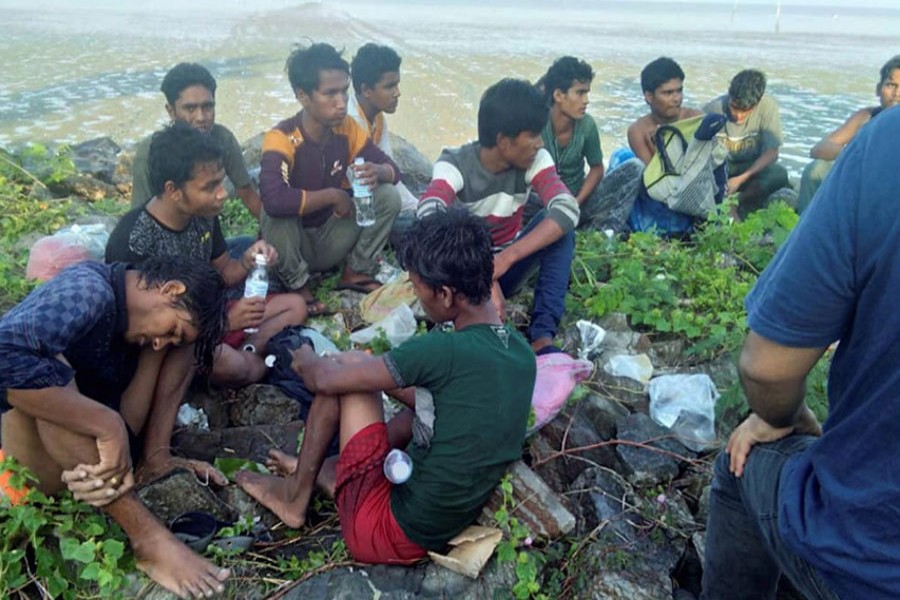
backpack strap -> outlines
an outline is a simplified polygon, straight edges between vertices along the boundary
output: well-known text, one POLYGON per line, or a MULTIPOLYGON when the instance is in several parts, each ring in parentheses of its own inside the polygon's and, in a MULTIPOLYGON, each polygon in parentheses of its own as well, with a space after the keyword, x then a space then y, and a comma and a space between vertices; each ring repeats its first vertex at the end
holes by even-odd
POLYGON ((667 151, 667 145, 675 138, 681 142, 683 152, 687 151, 688 143, 680 129, 671 125, 660 125, 657 130, 654 137, 658 155, 662 163, 664 174, 669 175, 676 174, 675 168, 667 151), (671 134, 667 141, 665 137, 666 133, 671 134))

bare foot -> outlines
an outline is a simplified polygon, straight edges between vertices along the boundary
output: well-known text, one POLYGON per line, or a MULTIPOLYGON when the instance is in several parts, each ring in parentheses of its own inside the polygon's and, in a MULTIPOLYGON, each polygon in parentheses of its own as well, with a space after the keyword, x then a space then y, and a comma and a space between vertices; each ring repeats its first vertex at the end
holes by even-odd
POLYGON ((136 559, 136 566, 161 586, 182 598, 205 598, 224 592, 224 582, 230 575, 230 571, 217 566, 198 555, 160 526, 158 531, 149 536, 131 540, 136 559))
POLYGON ((213 483, 219 486, 225 486, 229 483, 227 478, 217 469, 205 461, 176 457, 166 454, 159 453, 151 460, 146 460, 135 473, 135 477, 138 484, 144 484, 159 478, 177 468, 183 468, 193 472, 200 482, 205 484, 213 483))
POLYGON ((234 475, 235 481, 241 488, 262 505, 270 510, 289 527, 297 529, 304 525, 308 502, 308 497, 304 500, 296 497, 293 487, 293 482, 285 478, 255 473, 248 471, 240 471, 234 475))
POLYGON ((276 475, 283 477, 288 477, 294 474, 296 470, 298 462, 298 457, 283 452, 277 449, 271 449, 268 454, 268 457, 265 464, 269 471, 276 475))

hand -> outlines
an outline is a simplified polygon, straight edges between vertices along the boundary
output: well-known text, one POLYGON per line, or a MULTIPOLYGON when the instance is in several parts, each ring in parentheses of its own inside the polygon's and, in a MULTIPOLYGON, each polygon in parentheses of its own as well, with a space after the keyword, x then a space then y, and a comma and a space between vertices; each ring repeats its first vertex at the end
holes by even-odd
POLYGON ((274 265, 278 259, 278 254, 276 248, 263 240, 258 240, 249 247, 244 253, 241 259, 241 265, 250 272, 255 264, 255 259, 256 255, 261 254, 266 258, 266 266, 274 265))
POLYGON ((304 344, 292 352, 291 368, 302 378, 304 382, 311 392, 315 393, 317 390, 313 369, 319 358, 312 347, 306 344, 304 344))
POLYGON ((737 477, 742 476, 748 456, 754 444, 773 442, 788 436, 795 431, 795 426, 780 428, 773 427, 755 414, 752 414, 747 418, 732 432, 725 450, 730 455, 730 471, 737 477))
POLYGON ((350 167, 353 171, 353 176, 357 183, 368 187, 370 191, 378 184, 378 172, 376 163, 366 162, 361 165, 352 165, 350 167))
POLYGON ((514 263, 509 259, 509 255, 504 251, 494 254, 493 263, 493 279, 495 282, 501 278, 511 267, 514 263))
POLYGON ((729 194, 737 193, 742 185, 746 182, 746 178, 743 174, 738 176, 731 177, 727 180, 726 187, 726 193, 729 194))
POLYGON ((333 213, 338 218, 346 218, 354 214, 354 207, 353 200, 347 192, 343 190, 335 190, 336 194, 333 206, 333 213))
POLYGON ((128 439, 124 423, 119 418, 118 425, 102 437, 97 438, 96 443, 99 459, 97 464, 80 464, 73 469, 62 474, 62 479, 75 497, 95 506, 102 506, 108 504, 130 489, 134 484, 128 439))
POLYGON ((262 322, 264 318, 266 305, 265 298, 259 297, 244 297, 237 301, 228 311, 228 327, 229 331, 239 331, 248 328, 254 328, 259 326, 262 322))
POLYGON ((499 283, 495 280, 492 287, 491 300, 498 313, 501 322, 505 322, 505 299, 499 283))

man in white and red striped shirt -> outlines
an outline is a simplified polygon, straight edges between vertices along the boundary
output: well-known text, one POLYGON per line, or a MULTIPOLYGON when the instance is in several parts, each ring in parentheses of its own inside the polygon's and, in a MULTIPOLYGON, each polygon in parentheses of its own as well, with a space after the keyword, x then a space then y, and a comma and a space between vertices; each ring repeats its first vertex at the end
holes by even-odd
POLYGON ((538 272, 529 337, 533 348, 538 355, 557 350, 553 343, 563 311, 575 241, 574 231, 579 219, 579 207, 574 197, 559 177, 552 159, 542 146, 541 131, 546 123, 547 111, 541 93, 526 80, 504 79, 488 88, 481 99, 478 114, 478 140, 456 149, 445 149, 435 165, 432 180, 419 202, 418 214, 420 218, 456 203, 486 220, 491 232, 494 249, 494 301, 501 313, 504 299, 516 291, 537 268, 538 272), (524 229, 522 215, 529 190, 536 194, 544 207, 524 229))

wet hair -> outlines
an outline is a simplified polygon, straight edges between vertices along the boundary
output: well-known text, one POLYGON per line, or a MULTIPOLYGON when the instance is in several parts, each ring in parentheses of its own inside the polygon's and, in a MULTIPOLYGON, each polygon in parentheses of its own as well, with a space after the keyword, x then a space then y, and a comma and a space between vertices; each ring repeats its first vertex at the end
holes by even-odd
POLYGON ((591 84, 595 74, 590 65, 584 61, 572 56, 565 56, 555 60, 537 85, 542 88, 547 106, 552 106, 554 92, 558 89, 565 94, 575 82, 591 84))
POLYGON ((349 75, 350 68, 347 62, 334 47, 326 43, 314 43, 308 46, 296 45, 286 62, 285 68, 293 91, 302 90, 309 95, 318 88, 320 81, 320 72, 326 70, 339 70, 349 75))
POLYGON ((490 86, 481 97, 478 112, 478 141, 483 148, 494 148, 497 144, 497 136, 501 134, 512 139, 523 132, 540 133, 546 123, 548 116, 547 108, 539 90, 526 80, 506 78, 490 86))
POLYGON ((359 48, 351 63, 352 82, 355 92, 361 94, 363 84, 373 89, 384 74, 392 72, 399 72, 402 59, 392 48, 371 43, 367 43, 359 48))
POLYGON ((889 78, 894 70, 900 69, 900 55, 895 55, 881 67, 880 72, 879 89, 884 82, 889 78))
POLYGON ((167 72, 163 80, 160 88, 166 97, 168 104, 173 107, 184 89, 196 85, 200 85, 206 88, 214 97, 216 90, 216 81, 208 70, 200 64, 181 62, 167 72))
POLYGON ((153 134, 151 141, 148 158, 149 181, 153 195, 162 195, 166 181, 173 181, 177 188, 182 186, 193 177, 195 165, 215 164, 221 167, 223 163, 223 149, 212 136, 206 135, 179 121, 175 121, 165 128, 153 134))
POLYGON ((679 64, 674 60, 668 57, 659 57, 646 65, 641 72, 641 84, 642 92, 647 93, 654 93, 663 84, 673 79, 685 80, 685 75, 679 64))
POLYGON ((464 208, 453 207, 445 211, 439 211, 417 221, 403 233, 399 247, 398 257, 403 268, 415 274, 427 285, 436 291, 447 286, 464 297, 471 305, 480 305, 490 299, 493 280, 493 258, 491 237, 484 220, 470 213, 464 208))
POLYGON ((152 256, 141 262, 137 269, 140 282, 148 288, 160 286, 169 281, 179 281, 185 285, 185 292, 176 298, 174 302, 176 307, 187 311, 191 316, 192 325, 198 330, 198 335, 194 343, 194 355, 198 368, 205 373, 211 371, 215 351, 225 331, 225 283, 218 271, 213 268, 209 262, 185 256, 169 255, 167 256, 152 256))
POLYGON ((731 81, 728 89, 729 102, 738 109, 743 110, 748 110, 754 107, 759 103, 765 92, 766 86, 766 75, 759 70, 751 69, 740 71, 731 81))

